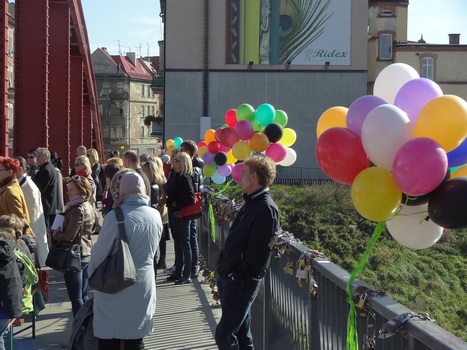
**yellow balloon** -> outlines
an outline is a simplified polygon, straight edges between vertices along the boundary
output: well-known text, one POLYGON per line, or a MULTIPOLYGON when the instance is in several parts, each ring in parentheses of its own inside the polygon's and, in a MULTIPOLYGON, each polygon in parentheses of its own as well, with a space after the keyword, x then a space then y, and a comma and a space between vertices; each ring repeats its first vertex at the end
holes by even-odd
POLYGON ((437 141, 446 152, 453 150, 462 143, 467 136, 467 102, 463 99, 454 95, 444 95, 433 99, 426 104, 420 112, 414 128, 414 137, 427 137, 437 141))
POLYGON ((172 139, 168 139, 166 142, 166 146, 167 148, 173 145, 174 145, 174 140, 172 139))
POLYGON ((246 141, 238 141, 233 145, 231 150, 234 157, 239 160, 243 160, 249 155, 251 151, 250 146, 246 141))
POLYGON ((202 146, 198 149, 198 153, 199 157, 202 157, 203 154, 207 152, 208 152, 208 147, 206 146, 202 146))
POLYGON ((283 135, 281 139, 278 141, 286 147, 290 147, 291 146, 296 142, 297 136, 294 130, 290 128, 284 128, 283 131, 283 135))
POLYGON ((316 130, 318 138, 325 131, 331 128, 336 127, 346 127, 346 117, 348 110, 348 108, 340 106, 336 106, 330 108, 323 112, 318 121, 316 130))
POLYGON ((226 164, 232 164, 236 163, 237 159, 233 156, 232 151, 228 151, 230 152, 227 152, 227 160, 226 164))
POLYGON ((352 183, 351 190, 351 197, 355 208, 359 214, 369 220, 377 222, 386 220, 392 217, 397 211, 401 203, 402 194, 389 171, 383 168, 375 167, 370 167, 360 172, 352 183))
POLYGON ((174 146, 173 144, 169 146, 166 150, 166 154, 170 156, 171 158, 172 156, 172 152, 176 149, 175 144, 174 146))
POLYGON ((206 143, 207 144, 211 143, 209 142, 217 141, 215 137, 215 130, 213 129, 207 129, 204 135, 204 140, 206 143))
POLYGON ((450 179, 457 177, 466 176, 467 176, 467 166, 462 166, 464 167, 459 168, 452 173, 450 177, 450 179))

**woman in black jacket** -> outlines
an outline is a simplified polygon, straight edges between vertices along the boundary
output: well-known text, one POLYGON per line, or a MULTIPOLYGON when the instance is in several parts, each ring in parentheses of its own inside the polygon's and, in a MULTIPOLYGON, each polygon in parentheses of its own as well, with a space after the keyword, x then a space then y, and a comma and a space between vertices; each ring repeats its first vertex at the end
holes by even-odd
POLYGON ((189 225, 191 221, 178 216, 182 208, 194 203, 195 199, 195 194, 193 186, 193 174, 191 158, 187 153, 179 152, 174 157, 172 161, 173 170, 171 173, 167 188, 167 205, 169 212, 169 223, 174 239, 175 261, 175 272, 168 277, 166 281, 175 281, 175 284, 186 284, 191 283, 191 265, 192 257, 190 241, 190 230, 189 225))

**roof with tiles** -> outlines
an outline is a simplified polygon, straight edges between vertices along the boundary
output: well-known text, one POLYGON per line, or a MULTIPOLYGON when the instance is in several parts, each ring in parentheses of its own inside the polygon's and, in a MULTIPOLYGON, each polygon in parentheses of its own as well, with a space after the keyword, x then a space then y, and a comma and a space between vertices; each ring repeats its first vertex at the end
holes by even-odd
POLYGON ((112 59, 118 64, 120 65, 120 69, 132 78, 150 80, 152 80, 152 75, 150 71, 149 71, 141 58, 135 58, 135 53, 128 53, 127 56, 117 55, 111 55, 112 59))

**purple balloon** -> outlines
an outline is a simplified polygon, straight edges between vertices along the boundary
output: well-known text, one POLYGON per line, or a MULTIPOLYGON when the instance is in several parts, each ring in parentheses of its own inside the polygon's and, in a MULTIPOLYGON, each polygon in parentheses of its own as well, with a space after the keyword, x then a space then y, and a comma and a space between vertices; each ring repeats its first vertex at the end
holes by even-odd
POLYGON ((209 152, 205 152, 201 157, 205 163, 206 164, 208 165, 213 163, 214 162, 215 154, 213 154, 209 152))
POLYGON ((241 120, 239 121, 238 121, 234 128, 238 139, 243 140, 249 140, 253 134, 254 130, 253 126, 250 121, 246 120, 241 120))
POLYGON ((348 110, 346 117, 346 124, 347 128, 355 133, 359 137, 361 137, 361 131, 363 123, 369 112, 380 105, 387 104, 382 98, 376 96, 370 95, 366 95, 358 98, 351 104, 348 110))
POLYGON ((429 79, 425 78, 419 78, 410 80, 401 87, 397 93, 394 104, 406 112, 411 122, 414 124, 418 118, 419 113, 428 102, 435 98, 443 95, 441 88, 436 83, 429 79))
POLYGON ((226 177, 230 175, 232 171, 232 169, 229 165, 225 164, 226 165, 218 166, 217 169, 217 173, 222 176, 226 177))

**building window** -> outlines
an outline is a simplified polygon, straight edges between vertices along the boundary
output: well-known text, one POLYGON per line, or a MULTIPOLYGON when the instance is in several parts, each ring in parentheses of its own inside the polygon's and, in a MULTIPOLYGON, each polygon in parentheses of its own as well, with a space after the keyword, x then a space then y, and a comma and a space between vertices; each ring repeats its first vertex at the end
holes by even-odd
POLYGON ((149 84, 147 87, 147 97, 151 97, 151 89, 149 84))
POLYGON ((393 38, 392 34, 381 34, 379 38, 379 59, 382 60, 392 60, 392 48, 393 38))
POLYGON ((123 82, 117 82, 117 92, 119 93, 123 93, 125 89, 124 84, 123 82))
POLYGON ((162 135, 163 133, 163 124, 160 122, 153 122, 152 125, 152 129, 151 136, 162 135))
POLYGON ((147 115, 151 115, 151 106, 147 106, 147 115))
POLYGON ((421 77, 426 78, 432 80, 434 80, 434 58, 432 57, 422 57, 421 60, 421 77))
POLYGON ((141 106, 141 117, 144 117, 145 116, 144 111, 145 113, 145 109, 144 106, 141 106))
POLYGON ((141 138, 144 138, 145 136, 145 129, 146 127, 145 126, 141 126, 141 138))
POLYGON ((115 129, 115 137, 119 139, 123 138, 123 127, 119 126, 116 126, 115 129))
POLYGON ((155 116, 156 115, 155 112, 155 106, 153 106, 151 107, 152 113, 151 114, 155 116))
POLYGON ((144 97, 145 95, 145 86, 146 85, 142 84, 142 95, 140 96, 144 97))

